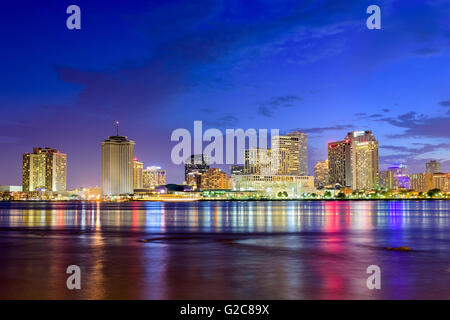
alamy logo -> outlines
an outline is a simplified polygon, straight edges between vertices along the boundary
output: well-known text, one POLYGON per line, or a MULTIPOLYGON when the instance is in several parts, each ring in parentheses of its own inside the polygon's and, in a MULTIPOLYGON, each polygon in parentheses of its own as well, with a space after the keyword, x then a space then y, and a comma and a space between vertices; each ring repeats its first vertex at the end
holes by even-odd
POLYGON ((381 270, 379 266, 375 265, 371 265, 367 268, 366 272, 371 275, 367 278, 366 285, 369 290, 377 289, 381 289, 381 270))
MULTIPOLYGON (((268 129, 261 129, 257 130, 252 128, 246 130, 240 129, 226 129, 225 134, 225 138, 219 129, 212 128, 208 129, 203 133, 202 121, 194 121, 193 154, 195 155, 202 154, 208 157, 211 164, 244 164, 245 150, 258 148, 261 149, 268 149, 268 129), (210 142, 204 149, 203 142, 210 142), (225 141, 225 158, 224 155, 224 139, 225 141), (248 141, 248 148, 246 148, 246 141, 248 141)), ((182 164, 192 155, 192 137, 190 131, 181 127, 172 132, 171 141, 178 142, 172 149, 171 156, 172 162, 177 165, 182 164)), ((261 163, 269 163, 271 160, 264 156, 264 152, 260 152, 260 157, 261 163)), ((279 136, 279 129, 270 129, 270 136, 273 137, 279 136)), ((271 154, 275 157, 277 154, 277 145, 273 146, 271 154)), ((273 161, 273 166, 277 165, 277 161, 273 161)))
POLYGON ((72 274, 67 278, 66 285, 69 290, 77 289, 81 289, 81 270, 79 266, 75 265, 71 265, 67 267, 66 272, 68 274, 72 274))

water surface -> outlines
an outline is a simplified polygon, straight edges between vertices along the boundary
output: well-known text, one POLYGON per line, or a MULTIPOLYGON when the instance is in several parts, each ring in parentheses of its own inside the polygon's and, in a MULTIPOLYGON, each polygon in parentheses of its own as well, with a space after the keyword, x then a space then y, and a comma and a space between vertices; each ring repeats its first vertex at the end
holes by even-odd
POLYGON ((182 203, 146 202, 111 203, 81 202, 0 202, 0 299, 271 299, 450 299, 450 201, 235 201, 211 202, 182 203), (82 290, 68 290, 66 286, 66 267, 73 264, 80 266, 82 273, 82 290), (366 285, 367 267, 376 264, 382 269, 382 290, 369 290, 366 285), (410 246, 411 252, 394 252, 385 247, 410 246))

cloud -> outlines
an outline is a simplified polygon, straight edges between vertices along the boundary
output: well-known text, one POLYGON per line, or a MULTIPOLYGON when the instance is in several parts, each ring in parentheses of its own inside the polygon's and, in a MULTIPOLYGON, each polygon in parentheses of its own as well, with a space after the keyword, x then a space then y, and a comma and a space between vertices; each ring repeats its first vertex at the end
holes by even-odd
POLYGON ((412 53, 418 56, 428 57, 431 56, 435 56, 439 54, 440 54, 441 51, 437 49, 433 48, 420 48, 422 49, 413 50, 412 53))
POLYGON ((285 108, 292 107, 297 103, 302 101, 304 100, 300 97, 293 95, 285 95, 283 96, 273 97, 269 99, 269 101, 262 103, 258 106, 258 113, 263 116, 266 117, 273 117, 276 111, 281 108, 285 108))
POLYGON ((293 131, 299 131, 312 134, 313 133, 322 133, 327 131, 346 130, 351 131, 354 129, 354 125, 350 124, 344 124, 346 125, 339 124, 337 125, 325 127, 303 128, 298 128, 290 130, 293 131))
POLYGON ((228 127, 232 127, 236 125, 239 121, 238 118, 233 115, 229 114, 210 120, 205 120, 203 121, 205 125, 212 127, 219 128, 228 127))
POLYGON ((396 127, 403 128, 406 130, 401 134, 393 134, 387 136, 391 138, 415 138, 419 137, 436 138, 450 138, 450 116, 430 117, 431 116, 420 115, 412 111, 411 112, 405 113, 396 117, 388 117, 377 120, 388 123, 396 127))
POLYGON ((443 100, 445 101, 441 101, 439 104, 442 106, 446 107, 450 107, 450 100, 443 100))

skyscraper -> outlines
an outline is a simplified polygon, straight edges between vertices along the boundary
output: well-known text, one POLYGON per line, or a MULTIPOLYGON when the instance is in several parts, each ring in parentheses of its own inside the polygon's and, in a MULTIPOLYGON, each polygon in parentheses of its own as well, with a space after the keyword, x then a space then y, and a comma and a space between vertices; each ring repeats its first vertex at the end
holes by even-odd
POLYGON ((299 159, 299 138, 295 135, 289 135, 283 136, 272 136, 272 165, 278 175, 299 175, 300 170, 299 159))
POLYGON ((429 173, 440 173, 441 171, 441 163, 436 161, 437 160, 430 160, 430 161, 426 163, 426 172, 429 173))
POLYGON ((134 177, 133 181, 134 181, 133 185, 133 189, 139 189, 143 188, 143 163, 138 161, 137 157, 136 159, 135 157, 133 160, 133 177, 134 177))
POLYGON ((102 195, 117 195, 133 193, 134 180, 133 163, 135 141, 129 140, 124 136, 119 136, 118 129, 118 121, 117 124, 117 132, 115 136, 110 136, 101 143, 101 169, 102 191, 102 195))
POLYGON ((23 181, 23 191, 29 191, 43 190, 50 191, 66 191, 66 185, 67 155, 59 152, 58 150, 45 147, 47 148, 33 148, 33 153, 27 153, 23 155, 23 175, 22 173, 23 181))
POLYGON ((329 172, 328 174, 329 166, 329 162, 330 161, 327 160, 323 161, 318 161, 314 167, 314 184, 316 188, 322 188, 327 185, 328 185, 329 181, 329 172))
POLYGON ((210 168, 209 162, 209 158, 207 155, 199 154, 197 155, 191 155, 185 162, 185 181, 187 181, 188 175, 189 173, 194 172, 204 173, 205 172, 210 168))
POLYGON ((346 140, 333 142, 328 143, 328 150, 329 172, 329 183, 333 185, 338 184, 344 187, 351 187, 351 172, 350 141, 346 140))
POLYGON ((288 133, 287 136, 294 136, 298 138, 299 148, 299 175, 302 176, 308 176, 308 149, 307 142, 308 138, 307 134, 298 131, 294 131, 296 132, 288 133))
POLYGON ((143 170, 143 188, 149 189, 153 189, 157 186, 164 185, 166 184, 166 170, 163 169, 159 166, 150 166, 143 170))
POLYGON ((379 170, 378 147, 378 143, 371 131, 355 131, 347 134, 346 138, 342 141, 328 143, 329 167, 330 184, 334 184, 338 183, 353 189, 375 189, 379 187, 379 170))

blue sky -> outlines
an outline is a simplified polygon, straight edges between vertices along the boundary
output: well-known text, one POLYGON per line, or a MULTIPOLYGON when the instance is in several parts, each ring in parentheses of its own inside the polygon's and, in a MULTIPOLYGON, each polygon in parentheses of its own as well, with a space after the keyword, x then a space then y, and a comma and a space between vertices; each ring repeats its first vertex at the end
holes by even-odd
POLYGON ((193 120, 202 120, 206 127, 227 128, 278 128, 283 131, 299 128, 309 134, 310 166, 327 156, 326 142, 344 137, 348 131, 371 129, 380 143, 381 169, 392 163, 405 162, 413 173, 423 171, 425 160, 440 159, 446 172, 450 171, 450 3, 446 1, 135 1, 13 1, 5 0, 0 11, 0 63, 2 74, 0 81, 0 136, 1 158, 0 185, 21 183, 21 156, 36 146, 51 146, 68 154, 68 187, 100 185, 100 142, 114 132, 114 120, 121 121, 121 133, 136 141, 136 156, 147 165, 161 165, 167 169, 169 182, 182 182, 183 168, 172 164, 170 133, 177 128, 193 129, 193 120), (81 30, 67 30, 66 25, 66 7, 76 3, 81 9, 81 30), (381 7, 381 30, 368 30, 366 9, 371 3, 381 7))

